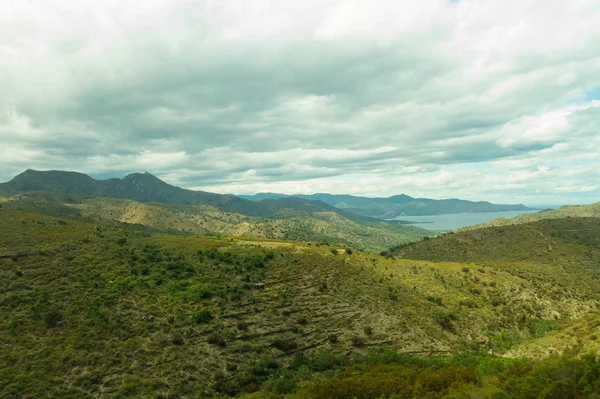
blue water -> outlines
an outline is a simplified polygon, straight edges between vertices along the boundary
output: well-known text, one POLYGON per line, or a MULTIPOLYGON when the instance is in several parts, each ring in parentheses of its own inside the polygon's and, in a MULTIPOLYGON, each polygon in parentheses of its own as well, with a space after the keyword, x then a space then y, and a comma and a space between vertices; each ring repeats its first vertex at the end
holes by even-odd
POLYGON ((532 211, 512 211, 500 212, 478 213, 450 214, 419 216, 401 216, 394 219, 397 220, 409 221, 411 226, 414 226, 430 230, 451 230, 471 225, 483 223, 502 217, 506 218, 510 218, 521 214, 539 212, 536 210, 532 211))

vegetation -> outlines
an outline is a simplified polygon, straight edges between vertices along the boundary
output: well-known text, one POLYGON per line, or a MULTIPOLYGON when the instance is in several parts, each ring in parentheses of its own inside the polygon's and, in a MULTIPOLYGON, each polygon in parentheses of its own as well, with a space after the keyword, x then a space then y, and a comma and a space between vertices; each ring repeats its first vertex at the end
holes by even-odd
POLYGON ((172 234, 129 223, 112 224, 84 222, 83 205, 94 204, 110 213, 107 199, 65 202, 39 208, 79 213, 68 219, 14 210, 14 205, 34 207, 31 200, 4 202, 0 212, 0 339, 0 391, 3 397, 60 398, 111 397, 191 398, 243 396, 247 398, 493 398, 566 397, 593 398, 598 389, 599 359, 586 353, 596 351, 600 291, 598 226, 592 219, 568 219, 445 235, 388 252, 385 257, 336 246, 258 238, 172 234))
POLYGON ((368 219, 356 221, 334 212, 292 213, 279 218, 269 218, 243 215, 238 213, 224 212, 212 206, 179 206, 163 204, 145 204, 129 200, 104 198, 86 199, 82 197, 66 196, 44 193, 28 193, 6 198, 5 203, 7 208, 55 216, 72 218, 116 226, 125 224, 191 235, 215 235, 263 237, 270 238, 313 242, 317 244, 328 243, 344 247, 349 246, 371 252, 377 252, 395 245, 418 240, 435 233, 419 228, 399 225, 368 219))

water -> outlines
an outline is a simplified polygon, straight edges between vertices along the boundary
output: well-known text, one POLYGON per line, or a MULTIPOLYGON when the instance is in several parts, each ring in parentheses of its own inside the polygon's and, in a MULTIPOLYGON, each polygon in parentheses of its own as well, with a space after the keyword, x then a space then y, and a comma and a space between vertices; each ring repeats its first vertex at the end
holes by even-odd
POLYGON ((487 222, 501 217, 508 218, 514 217, 526 213, 534 213, 538 210, 529 211, 511 211, 499 212, 477 213, 449 214, 436 215, 418 216, 401 216, 394 219, 397 220, 410 221, 410 225, 430 230, 451 230, 463 227, 487 222))

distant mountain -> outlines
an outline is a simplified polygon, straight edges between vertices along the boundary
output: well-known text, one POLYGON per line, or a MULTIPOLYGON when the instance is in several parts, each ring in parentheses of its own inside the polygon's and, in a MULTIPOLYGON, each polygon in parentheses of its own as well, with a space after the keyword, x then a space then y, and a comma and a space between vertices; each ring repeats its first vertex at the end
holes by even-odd
POLYGON ((498 218, 488 222, 481 224, 469 226, 456 230, 458 231, 463 231, 491 227, 514 225, 550 219, 573 218, 585 218, 589 217, 594 218, 600 218, 600 202, 589 205, 567 205, 557 209, 547 209, 539 212, 519 215, 512 218, 498 218))
POLYGON ((227 212, 233 212, 249 216, 256 216, 281 218, 292 217, 300 213, 327 212, 335 212, 350 218, 355 221, 362 221, 355 214, 349 213, 320 201, 315 201, 293 197, 266 200, 259 202, 250 201, 235 196, 183 189, 171 185, 148 173, 133 173, 121 179, 115 178, 103 180, 96 180, 87 175, 78 172, 56 171, 38 171, 29 169, 15 177, 10 182, 0 184, 0 194, 9 195, 21 192, 39 191, 88 197, 105 197, 129 199, 140 202, 154 202, 179 205, 209 205, 227 212))
MULTIPOLYGON (((495 204, 484 201, 475 202, 471 201, 456 199, 437 200, 424 198, 415 198, 402 194, 384 198, 374 198, 346 195, 338 195, 322 193, 307 195, 298 194, 293 197, 311 200, 317 200, 346 211, 365 216, 387 219, 403 216, 416 216, 442 214, 476 213, 529 210, 526 206, 520 204, 512 205, 495 204)), ((274 193, 259 193, 254 195, 239 195, 240 198, 255 201, 289 198, 289 195, 274 193)))

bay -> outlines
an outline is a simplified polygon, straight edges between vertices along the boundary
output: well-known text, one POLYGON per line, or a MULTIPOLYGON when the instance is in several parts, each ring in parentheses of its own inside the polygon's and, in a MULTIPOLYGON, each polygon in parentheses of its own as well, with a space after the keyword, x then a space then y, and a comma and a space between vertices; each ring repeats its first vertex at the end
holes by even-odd
POLYGON ((463 227, 487 222, 501 217, 508 218, 514 217, 526 213, 532 213, 539 212, 539 210, 529 210, 525 211, 511 211, 499 212, 477 213, 447 214, 419 216, 400 216, 391 220, 399 220, 411 222, 409 226, 414 226, 430 230, 451 230, 463 227))

